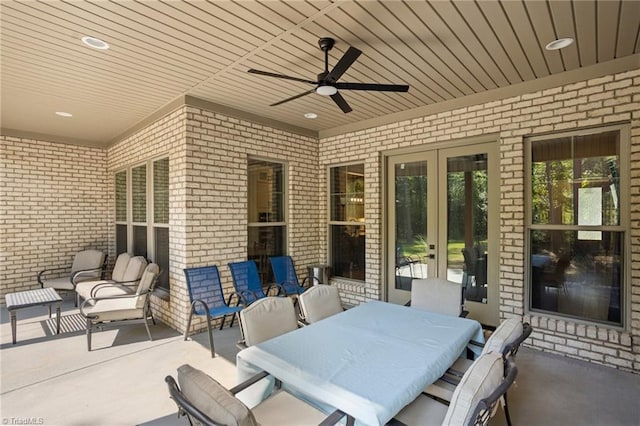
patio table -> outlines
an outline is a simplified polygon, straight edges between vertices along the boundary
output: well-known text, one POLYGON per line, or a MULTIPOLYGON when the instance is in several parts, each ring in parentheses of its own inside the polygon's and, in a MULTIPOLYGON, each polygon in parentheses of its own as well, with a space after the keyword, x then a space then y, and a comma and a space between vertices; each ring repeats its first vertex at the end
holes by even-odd
MULTIPOLYGON (((380 425, 387 423, 405 406, 410 403, 430 384, 436 381, 464 351, 470 339, 484 342, 481 325, 475 320, 448 316, 378 301, 372 301, 315 323, 242 350, 237 354, 238 380, 243 381, 262 369, 281 381, 288 390, 305 399, 327 412, 339 409, 356 419, 359 424, 380 425)), ((266 385, 262 395, 250 395, 243 398, 266 398, 270 390, 266 385)), ((257 401, 244 399, 251 406, 257 401)))
POLYGON ((12 336, 12 343, 16 345, 16 329, 17 323, 16 312, 17 310, 40 305, 49 307, 49 317, 51 317, 51 306, 56 303, 56 334, 60 333, 60 307, 63 300, 53 288, 45 288, 12 293, 8 293, 5 297, 7 309, 10 313, 12 336))

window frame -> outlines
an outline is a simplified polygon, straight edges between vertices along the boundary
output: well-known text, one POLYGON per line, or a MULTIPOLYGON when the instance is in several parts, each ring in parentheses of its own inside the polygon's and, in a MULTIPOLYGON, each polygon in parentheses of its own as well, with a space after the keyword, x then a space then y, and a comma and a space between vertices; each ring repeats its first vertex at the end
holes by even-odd
POLYGON ((327 240, 327 257, 328 263, 333 269, 333 254, 332 249, 333 245, 332 236, 332 226, 363 226, 365 230, 364 233, 365 240, 364 267, 364 279, 362 280, 336 275, 333 276, 342 280, 347 280, 362 283, 366 283, 366 246, 367 226, 366 203, 367 198, 366 193, 366 163, 363 158, 362 160, 353 161, 328 165, 326 170, 327 182, 327 226, 326 230, 327 240), (336 168, 353 166, 362 164, 363 170, 363 177, 364 181, 363 188, 363 216, 364 222, 354 221, 340 221, 332 220, 332 203, 333 199, 332 194, 332 170, 336 168))
MULTIPOLYGON (((127 229, 127 252, 133 252, 134 239, 133 232, 134 226, 142 226, 146 227, 146 250, 147 254, 146 258, 152 262, 156 262, 155 232, 155 228, 166 228, 170 231, 171 227, 170 222, 170 208, 169 211, 169 218, 167 223, 156 223, 154 212, 155 205, 154 192, 154 167, 157 161, 168 160, 169 174, 170 181, 170 168, 171 160, 167 153, 120 168, 114 172, 114 186, 116 177, 119 173, 126 172, 126 222, 118 221, 115 203, 114 204, 115 227, 114 232, 114 244, 117 252, 117 225, 126 225, 127 229), (146 222, 133 222, 133 169, 143 166, 146 166, 145 174, 146 184, 145 192, 146 198, 146 203, 145 208, 146 218, 146 222)), ((163 298, 168 298, 171 286, 168 278, 166 288, 160 285, 156 286, 154 293, 163 298)), ((118 198, 115 194, 117 187, 114 190, 114 198, 118 198)), ((170 188, 167 195, 170 199, 170 188)))
POLYGON ((289 190, 289 173, 288 169, 289 165, 287 161, 283 160, 253 155, 247 155, 246 163, 247 169, 246 173, 247 179, 247 194, 246 217, 247 228, 246 239, 247 246, 246 249, 246 255, 249 259, 249 244, 250 230, 269 227, 281 227, 283 238, 282 244, 284 251, 283 255, 288 254, 289 228, 288 196, 289 190), (280 165, 282 169, 282 220, 277 222, 250 222, 250 206, 249 187, 250 183, 249 172, 249 161, 255 161, 280 165))
POLYGON ((629 331, 631 323, 630 319, 631 307, 631 282, 630 195, 630 147, 631 133, 629 124, 615 124, 581 128, 563 131, 552 132, 524 137, 524 187, 525 197, 524 210, 524 267, 525 313, 539 315, 559 320, 568 320, 579 324, 604 326, 613 329, 629 331), (553 231, 606 231, 621 232, 623 239, 621 275, 620 307, 622 311, 620 316, 621 324, 595 320, 547 310, 532 308, 531 293, 532 289, 531 262, 531 240, 530 235, 532 230, 553 231), (533 224, 532 173, 532 143, 566 137, 584 136, 602 133, 611 131, 619 131, 619 183, 620 187, 619 214, 619 225, 533 224))

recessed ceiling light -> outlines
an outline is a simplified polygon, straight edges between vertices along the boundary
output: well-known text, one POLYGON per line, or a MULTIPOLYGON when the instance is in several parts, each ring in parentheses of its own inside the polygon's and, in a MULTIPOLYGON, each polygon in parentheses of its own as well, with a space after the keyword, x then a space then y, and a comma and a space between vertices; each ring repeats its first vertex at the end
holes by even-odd
POLYGON ((89 36, 85 36, 81 38, 81 39, 84 44, 92 48, 98 49, 101 50, 105 50, 109 49, 110 46, 105 42, 104 41, 94 37, 89 36))
POLYGON ((73 115, 72 113, 60 111, 56 111, 55 114, 62 117, 72 117, 73 115))
POLYGON ((567 47, 573 43, 575 39, 569 38, 561 38, 556 40, 552 41, 544 47, 548 50, 558 50, 567 47))
POLYGON ((308 119, 314 119, 318 117, 319 116, 315 113, 311 112, 308 112, 304 114, 304 117, 308 119))

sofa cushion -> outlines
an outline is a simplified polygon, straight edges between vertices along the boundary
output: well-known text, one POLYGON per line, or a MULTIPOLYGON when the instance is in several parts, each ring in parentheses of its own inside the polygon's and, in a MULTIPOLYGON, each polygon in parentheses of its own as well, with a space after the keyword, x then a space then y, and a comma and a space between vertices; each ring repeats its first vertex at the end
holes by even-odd
POLYGON ((218 382, 203 372, 187 364, 178 367, 178 383, 185 398, 217 424, 232 426, 259 426, 253 415, 250 409, 234 396, 218 382))
POLYGON ((143 273, 147 265, 146 259, 142 256, 135 256, 130 259, 127 265, 127 267, 122 277, 124 279, 120 280, 126 282, 139 280, 143 273))
POLYGON ((124 281, 125 273, 129 262, 132 257, 131 255, 125 252, 118 255, 112 273, 112 280, 117 281, 124 281))

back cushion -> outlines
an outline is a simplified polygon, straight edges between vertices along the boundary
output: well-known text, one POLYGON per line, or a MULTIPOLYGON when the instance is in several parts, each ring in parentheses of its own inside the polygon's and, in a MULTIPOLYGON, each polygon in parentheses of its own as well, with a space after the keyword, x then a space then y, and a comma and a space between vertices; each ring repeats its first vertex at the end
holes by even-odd
MULTIPOLYGON (((72 273, 78 271, 100 268, 104 261, 105 255, 103 252, 96 250, 85 250, 76 254, 74 258, 71 270, 72 273)), ((96 278, 101 275, 101 271, 97 271, 81 275, 83 279, 88 278, 96 278)))
POLYGON ((137 257, 132 257, 129 261, 124 274, 121 281, 137 281, 142 275, 147 265, 146 259, 142 256, 135 256, 137 257))
POLYGON ((150 263, 146 268, 143 273, 138 286, 136 293, 138 296, 143 295, 137 298, 136 305, 137 308, 143 308, 146 300, 148 296, 147 292, 156 279, 160 272, 160 269, 158 265, 154 263, 150 263))
POLYGON ((266 297, 257 301, 240 311, 241 322, 244 339, 247 346, 251 346, 288 332, 297 329, 297 320, 293 303, 289 297, 266 297))
POLYGON ((320 320, 340 312, 343 310, 337 288, 330 285, 319 284, 310 288, 299 296, 300 307, 304 314, 307 322, 312 323, 320 320))
POLYGON ((128 264, 132 256, 127 253, 122 253, 117 257, 112 274, 112 280, 117 281, 124 281, 125 272, 128 264))
POLYGON ((187 364, 178 367, 178 383, 185 398, 208 417, 216 424, 231 426, 259 426, 249 408, 236 398, 218 382, 201 371, 187 364))
POLYGON ((519 318, 509 318, 501 323, 491 336, 489 338, 486 343, 482 353, 495 352, 502 354, 506 346, 517 340, 523 334, 523 325, 519 318))
POLYGON ((462 288, 460 284, 439 278, 428 278, 426 279, 415 279, 412 281, 411 298, 411 307, 445 315, 454 316, 460 316, 462 305, 462 288))
POLYGON ((442 426, 456 426, 469 424, 476 408, 480 401, 488 396, 499 386, 502 381, 504 372, 504 363, 500 354, 492 352, 480 356, 465 373, 459 384, 455 389, 442 426))

